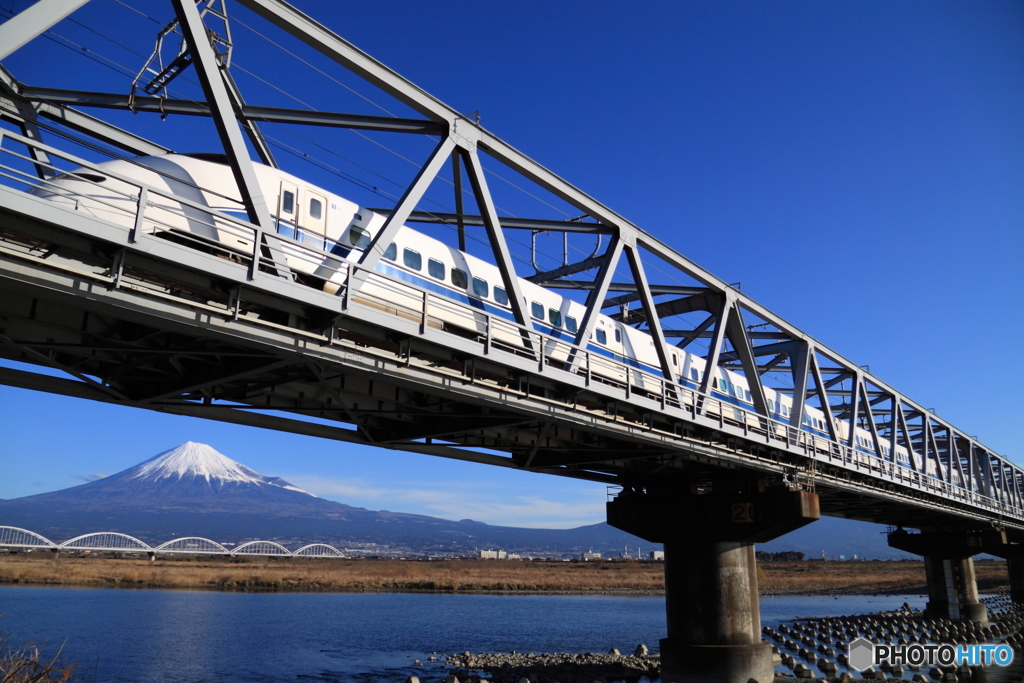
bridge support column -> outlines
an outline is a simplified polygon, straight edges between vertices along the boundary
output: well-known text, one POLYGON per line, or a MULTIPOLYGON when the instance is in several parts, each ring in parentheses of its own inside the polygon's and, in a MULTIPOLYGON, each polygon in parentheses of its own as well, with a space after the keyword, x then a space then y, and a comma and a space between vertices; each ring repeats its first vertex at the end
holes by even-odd
POLYGON ((1005 542, 1005 535, 1002 535, 1002 543, 987 543, 982 551, 1005 559, 1007 563, 1007 569, 1012 603, 1016 606, 1024 606, 1024 544, 1005 542))
POLYGON ((973 555, 983 552, 998 554, 1001 548, 1005 546, 1005 536, 1000 532, 925 532, 918 534, 911 534, 901 529, 889 534, 888 543, 892 547, 923 556, 929 595, 926 611, 930 617, 954 620, 987 623, 987 607, 979 601, 973 555))
POLYGON ((1009 578, 1010 592, 1012 603, 1016 606, 1024 605, 1024 557, 1018 556, 1017 557, 1007 558, 1007 567, 1009 578))
POLYGON ((706 495, 684 491, 626 492, 608 503, 608 523, 651 541, 665 544, 665 564, 667 637, 660 642, 663 683, 747 683, 752 679, 762 683, 774 681, 771 646, 762 642, 759 609, 754 543, 770 540, 819 518, 817 494, 799 491, 753 491, 731 480, 706 495))
POLYGON ((924 560, 929 596, 926 611, 932 617, 964 621, 987 622, 987 607, 979 601, 973 559, 972 557, 950 559, 925 555, 924 560))

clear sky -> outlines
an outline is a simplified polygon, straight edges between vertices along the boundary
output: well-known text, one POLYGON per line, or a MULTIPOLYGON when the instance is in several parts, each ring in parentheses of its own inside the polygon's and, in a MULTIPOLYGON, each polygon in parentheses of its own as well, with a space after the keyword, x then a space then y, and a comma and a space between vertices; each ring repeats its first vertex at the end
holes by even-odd
MULTIPOLYGON (((1024 229, 1024 4, 1018 2, 682 2, 640 3, 586 2, 296 2, 298 7, 462 113, 480 111, 483 126, 709 270, 836 350, 1009 458, 1021 463, 1024 363, 1021 359, 1024 229)), ((187 440, 201 441, 263 473, 282 476, 315 493, 355 505, 517 525, 566 527, 603 520, 604 486, 79 401, 1 387, 0 499, 65 488, 97 475, 113 473, 187 440)), ((172 16, 169 4, 156 0, 94 0, 52 31, 61 37, 39 40, 3 62, 19 80, 35 85, 126 92, 160 26, 172 16)), ((229 2, 235 23, 235 77, 251 104, 405 116, 410 112, 229 2), (326 78, 264 40, 266 36, 330 74, 326 78)), ((285 168, 362 203, 382 206, 416 168, 431 150, 428 140, 267 127, 285 168), (279 146, 318 160, 318 170, 279 146)), ((212 127, 201 121, 114 112, 105 117, 182 152, 218 149, 212 127)), ((546 206, 495 177, 491 182, 499 205, 518 216, 559 217, 569 208, 546 206)), ((0 0, 0 19, 29 5, 28 0, 0 0)), ((441 182, 427 198, 439 207, 451 202, 441 182)), ((181 79, 178 96, 197 96, 195 86, 181 79)), ((492 163, 489 168, 510 181, 513 173, 492 163)))

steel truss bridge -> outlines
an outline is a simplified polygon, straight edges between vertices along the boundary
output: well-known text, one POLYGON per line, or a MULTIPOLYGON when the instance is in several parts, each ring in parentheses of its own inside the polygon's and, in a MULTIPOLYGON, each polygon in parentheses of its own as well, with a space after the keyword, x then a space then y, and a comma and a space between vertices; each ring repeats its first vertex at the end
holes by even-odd
MULTIPOLYGON (((151 68, 145 96, 63 90, 22 83, 5 70, 0 81, 0 115, 6 123, 0 148, 0 356, 38 369, 0 368, 0 383, 116 404, 598 482, 640 490, 659 480, 697 489, 720 475, 756 477, 760 486, 815 491, 822 514, 914 528, 981 528, 1024 533, 1024 470, 704 269, 281 0, 237 0, 237 4, 417 112, 420 118, 396 118, 263 107, 245 103, 229 74, 222 35, 204 25, 228 18, 214 1, 172 1, 187 50, 159 73, 151 68), (243 135, 267 165, 277 164, 258 127, 266 121, 439 138, 433 151, 395 205, 384 210, 388 219, 358 261, 334 260, 346 280, 338 294, 328 293, 286 265, 267 199, 260 192, 243 135), (159 155, 171 150, 82 111, 103 108, 213 118, 248 217, 246 221, 108 170, 70 152, 54 129, 126 155, 159 155), (486 232, 515 320, 478 314, 479 324, 463 327, 446 322, 462 305, 373 270, 402 224, 440 222, 486 232), (580 211, 581 220, 499 217, 484 171, 484 161, 500 164, 580 211), (605 237, 603 253, 544 272, 518 273, 505 233, 515 231, 605 237), (130 209, 117 205, 127 220, 114 222, 78 210, 75 196, 60 204, 33 196, 25 190, 52 187, 52 177, 80 165, 84 182, 101 175, 126 182, 130 209), (536 330, 523 301, 520 277, 550 289, 585 291, 586 311, 575 335, 552 336, 536 330), (707 368, 724 367, 748 377, 754 410, 740 410, 712 391, 710 370, 696 389, 679 385, 670 355, 698 340, 707 343, 707 368), (594 353, 586 345, 601 313, 649 332, 661 372, 594 353), (245 254, 173 229, 169 216, 176 211, 201 222, 229 224, 254 247, 245 254), (864 452, 836 429, 842 420, 909 451, 910 463, 864 452), (420 212, 416 206, 442 169, 453 168, 455 213, 420 212), (162 85, 183 68, 195 69, 207 101, 167 98, 162 85), (767 385, 793 396, 793 411, 785 422, 772 418, 764 390, 767 385), (803 430, 805 404, 822 409, 827 437, 803 430), (395 296, 366 293, 368 280, 395 296), (475 213, 462 204, 465 194, 475 200, 475 213), (662 283, 648 275, 669 272, 662 283)), ((0 60, 88 1, 44 0, 0 26, 0 60)))
POLYGON ((202 555, 235 556, 296 557, 325 558, 345 558, 344 552, 331 545, 322 543, 307 544, 292 552, 275 541, 255 540, 245 542, 229 549, 216 541, 200 537, 184 537, 174 539, 153 547, 141 540, 126 534, 115 532, 98 532, 81 535, 58 544, 34 532, 16 527, 0 526, 0 547, 13 549, 46 550, 57 552, 108 552, 155 555, 202 555))

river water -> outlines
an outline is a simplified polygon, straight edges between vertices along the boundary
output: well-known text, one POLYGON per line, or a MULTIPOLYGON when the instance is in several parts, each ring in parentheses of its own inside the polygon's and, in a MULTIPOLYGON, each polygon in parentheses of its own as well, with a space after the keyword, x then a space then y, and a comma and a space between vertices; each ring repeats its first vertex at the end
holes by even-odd
MULTIPOLYGON (((614 646, 626 654, 642 642, 655 651, 665 630, 664 597, 454 595, 438 594, 231 593, 202 591, 92 589, 0 586, 0 632, 10 633, 15 645, 32 639, 50 653, 63 643, 65 660, 77 663, 81 681, 161 683, 280 681, 324 681, 391 682, 415 675, 426 681, 444 680, 445 667, 426 662, 431 653, 476 652, 606 652, 614 646)), ((788 597, 761 598, 762 624, 774 626, 797 618, 845 615, 896 609, 906 601, 913 607, 924 607, 924 596, 890 596, 788 597)))

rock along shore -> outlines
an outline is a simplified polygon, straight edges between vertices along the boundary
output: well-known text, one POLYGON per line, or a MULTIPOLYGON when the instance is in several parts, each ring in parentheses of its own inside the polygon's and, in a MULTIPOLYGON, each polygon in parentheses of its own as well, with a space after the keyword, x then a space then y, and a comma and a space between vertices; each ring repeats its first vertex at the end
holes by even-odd
POLYGON ((633 655, 623 655, 614 650, 608 654, 585 653, 581 654, 560 653, 528 654, 471 654, 467 652, 446 657, 446 665, 456 668, 452 673, 461 681, 480 680, 470 672, 485 671, 495 683, 517 683, 524 678, 533 683, 593 683, 597 681, 634 680, 643 676, 658 678, 660 671, 660 656, 648 654, 646 646, 639 646, 633 655))

